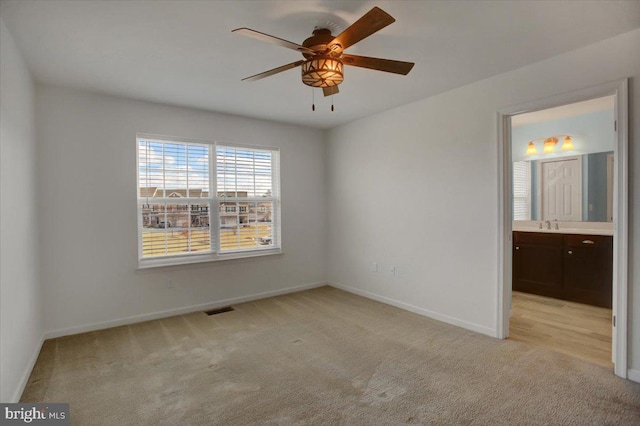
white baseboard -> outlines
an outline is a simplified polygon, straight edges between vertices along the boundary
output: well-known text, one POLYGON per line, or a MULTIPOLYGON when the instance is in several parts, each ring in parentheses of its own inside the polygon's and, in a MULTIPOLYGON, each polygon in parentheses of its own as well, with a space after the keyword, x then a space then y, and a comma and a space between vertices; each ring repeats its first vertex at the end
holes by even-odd
POLYGON ((640 370, 630 369, 628 369, 627 374, 627 378, 632 381, 640 383, 640 370))
POLYGON ((495 338, 498 334, 494 329, 455 318, 450 316, 426 309, 393 299, 382 296, 366 291, 336 283, 328 282, 327 284, 333 287, 358 295, 387 304, 421 315, 440 321, 463 328, 490 336, 495 338))
POLYGON ((37 360, 41 350, 43 344, 45 340, 44 333, 40 338, 40 339, 27 365, 24 370, 19 382, 14 393, 11 398, 11 400, 6 402, 13 403, 18 403, 23 393, 29 378, 37 360))
POLYGON ((162 311, 128 317, 119 319, 87 324, 85 325, 60 329, 52 330, 45 333, 46 339, 59 337, 125 325, 190 313, 204 310, 213 309, 229 305, 247 302, 280 295, 302 291, 327 285, 327 282, 319 282, 308 284, 249 295, 209 302, 202 304, 194 305, 162 311))

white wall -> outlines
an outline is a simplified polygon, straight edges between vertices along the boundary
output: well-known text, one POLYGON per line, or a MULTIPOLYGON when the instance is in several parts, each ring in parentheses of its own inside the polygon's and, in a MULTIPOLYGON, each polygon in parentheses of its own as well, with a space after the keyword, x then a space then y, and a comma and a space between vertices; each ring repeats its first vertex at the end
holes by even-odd
POLYGON ((0 320, 0 402, 17 402, 38 352, 43 336, 41 287, 39 282, 37 248, 38 238, 36 184, 36 147, 34 113, 34 87, 29 73, 5 24, 0 19, 0 235, 0 320))
POLYGON ((640 369, 640 159, 637 146, 640 135, 640 62, 640 29, 608 40, 436 96, 344 125, 329 131, 327 152, 329 255, 328 277, 330 282, 446 320, 489 334, 495 334, 498 257, 497 246, 498 224, 498 168, 496 112, 503 108, 631 76, 630 89, 631 211, 630 260, 630 368, 640 369), (370 262, 399 266, 394 278, 385 266, 377 273, 371 271, 370 262))
POLYGON ((214 304, 219 301, 325 282, 324 147, 322 131, 300 127, 125 99, 54 87, 37 85, 36 97, 42 213, 41 264, 46 301, 46 322, 49 335, 57 335, 126 322, 126 318, 153 314, 201 304, 214 304), (281 147, 282 229, 284 254, 247 260, 214 262, 137 271, 136 196, 136 132, 281 147), (175 288, 167 288, 168 277, 174 280, 175 288))

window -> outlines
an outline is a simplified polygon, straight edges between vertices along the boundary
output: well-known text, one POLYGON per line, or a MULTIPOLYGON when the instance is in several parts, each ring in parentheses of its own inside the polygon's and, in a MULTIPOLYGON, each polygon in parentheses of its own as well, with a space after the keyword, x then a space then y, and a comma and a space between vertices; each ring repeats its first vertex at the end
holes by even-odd
POLYGON ((531 162, 525 161, 513 162, 513 220, 531 220, 531 190, 530 186, 531 176, 531 162))
POLYGON ((137 139, 138 157, 138 225, 139 266, 144 267, 217 260, 274 253, 280 250, 279 153, 277 148, 251 147, 238 145, 195 142, 138 135, 137 139))

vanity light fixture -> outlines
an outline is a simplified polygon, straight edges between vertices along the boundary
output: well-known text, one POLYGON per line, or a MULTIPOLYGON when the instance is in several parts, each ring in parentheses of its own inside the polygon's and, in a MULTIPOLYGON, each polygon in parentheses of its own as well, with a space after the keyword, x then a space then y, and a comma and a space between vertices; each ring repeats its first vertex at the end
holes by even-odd
POLYGON ((560 137, 564 137, 564 140, 561 146, 561 151, 571 151, 575 149, 571 135, 557 135, 546 138, 539 138, 529 141, 525 155, 535 155, 539 153, 535 144, 536 141, 543 140, 543 149, 542 153, 545 154, 556 153, 556 146, 558 143, 560 137))
POLYGON ((524 153, 528 156, 530 155, 534 155, 538 154, 538 150, 535 144, 535 142, 541 140, 545 140, 545 138, 539 138, 529 141, 526 152, 524 153))
POLYGON ((544 143, 543 154, 547 154, 556 152, 555 151, 555 146, 558 142, 558 139, 555 137, 552 137, 545 139, 544 143))
POLYGON ((569 136, 567 135, 564 140, 562 145, 561 148, 562 151, 568 151, 575 150, 575 147, 572 140, 571 136, 569 136))

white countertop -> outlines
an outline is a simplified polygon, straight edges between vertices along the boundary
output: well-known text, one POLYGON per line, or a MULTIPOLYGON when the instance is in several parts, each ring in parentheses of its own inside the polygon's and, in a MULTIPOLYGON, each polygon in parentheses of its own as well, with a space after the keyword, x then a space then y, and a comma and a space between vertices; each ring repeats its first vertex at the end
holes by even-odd
POLYGON ((551 229, 547 229, 547 226, 545 222, 535 221, 513 221, 513 231, 564 234, 598 235, 613 236, 613 222, 557 222, 559 229, 555 229, 556 225, 556 222, 551 222, 551 229), (542 223, 542 229, 540 229, 540 223, 542 223))

